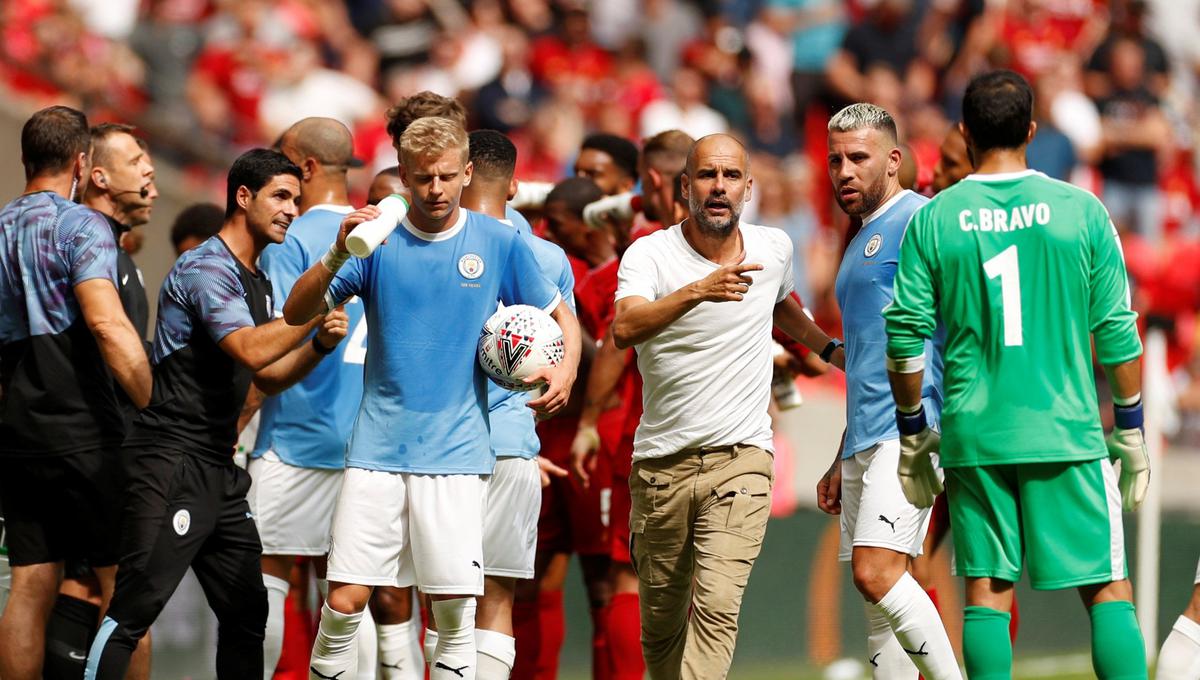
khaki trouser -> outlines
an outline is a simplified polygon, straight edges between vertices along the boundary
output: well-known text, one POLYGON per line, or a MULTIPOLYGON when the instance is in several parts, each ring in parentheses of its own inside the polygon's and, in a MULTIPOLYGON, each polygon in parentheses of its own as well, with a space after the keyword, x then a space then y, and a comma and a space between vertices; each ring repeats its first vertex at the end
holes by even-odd
POLYGON ((639 577, 642 646, 650 680, 695 680, 724 679, 728 674, 735 645, 741 599, 752 567, 761 547, 769 514, 773 461, 769 453, 755 446, 738 445, 688 450, 659 459, 635 462, 630 479, 632 506, 630 518, 632 563, 639 577))

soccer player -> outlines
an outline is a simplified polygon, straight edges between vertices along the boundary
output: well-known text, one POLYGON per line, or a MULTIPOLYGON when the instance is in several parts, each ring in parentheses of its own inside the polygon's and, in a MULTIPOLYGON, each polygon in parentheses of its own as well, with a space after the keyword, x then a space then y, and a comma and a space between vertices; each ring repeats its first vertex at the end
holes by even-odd
POLYGON ((1093 665, 1100 678, 1146 678, 1145 654, 1126 571, 1121 510, 1134 510, 1144 497, 1150 476, 1143 438, 1139 359, 1141 352, 1119 240, 1102 203, 1091 194, 1026 168, 1025 147, 1034 134, 1031 88, 1023 78, 1009 71, 995 71, 974 78, 964 94, 961 130, 977 170, 915 213, 902 242, 892 304, 884 313, 888 335, 887 360, 901 442, 899 473, 906 497, 917 507, 929 507, 941 488, 930 452, 938 451, 945 476, 958 571, 967 580, 963 643, 968 678, 1010 678, 1013 655, 1007 627, 1014 586, 1026 562, 1035 589, 1077 588, 1091 617, 1093 665), (941 445, 922 404, 925 346, 940 319, 946 332, 941 445), (1114 393, 1116 428, 1106 441, 1099 421, 1091 358, 1092 341, 1114 393), (1119 480, 1109 456, 1121 463, 1119 480))
POLYGON ((583 140, 573 168, 575 176, 591 179, 601 190, 605 196, 611 196, 632 191, 638 180, 638 148, 632 142, 620 136, 604 133, 593 133, 583 140))
MULTIPOLYGON (((884 351, 886 336, 882 311, 891 301, 892 278, 905 229, 912 214, 928 200, 900 186, 902 152, 899 147, 895 122, 886 109, 860 102, 840 110, 828 123, 827 169, 839 207, 862 225, 843 255, 835 286, 846 338, 847 426, 833 463, 817 486, 818 506, 825 512, 841 515, 840 561, 851 561, 855 586, 865 598, 868 624, 867 652, 875 679, 916 679, 919 673, 930 680, 962 678, 954 653, 935 605, 908 571, 909 560, 921 554, 931 510, 913 506, 905 497, 896 474, 900 448, 888 383, 884 351)), ((932 344, 925 350, 929 367, 921 395, 934 422, 940 410, 941 355, 932 344)))
POLYGON ((213 203, 203 202, 190 205, 178 213, 170 231, 170 239, 175 250, 177 257, 194 248, 218 233, 224 224, 224 209, 213 203))
POLYGON ((407 195, 408 193, 400 178, 398 166, 391 166, 377 173, 373 180, 368 192, 368 204, 376 205, 384 198, 393 194, 407 195))
POLYGON ((429 117, 412 122, 394 143, 398 150, 402 176, 414 199, 407 218, 369 258, 350 260, 343 241, 356 225, 380 215, 371 205, 348 215, 327 254, 295 283, 284 309, 287 321, 301 323, 355 294, 363 300, 369 324, 363 400, 348 447, 347 467, 334 515, 328 574, 331 589, 323 610, 310 668, 312 679, 354 675, 354 635, 373 586, 416 585, 430 597, 439 637, 430 674, 431 679, 476 678, 475 597, 483 594, 482 538, 484 477, 492 472, 495 462, 488 436, 485 379, 475 357, 479 330, 501 300, 504 304, 530 304, 550 311, 563 330, 567 352, 562 364, 536 373, 530 381, 547 381, 547 392, 527 405, 543 415, 558 412, 568 399, 579 357, 578 327, 556 287, 541 274, 528 244, 510 226, 460 208, 461 189, 472 179, 466 131, 451 119, 429 117))
MULTIPOLYGON (((271 680, 283 646, 284 608, 289 588, 289 576, 297 556, 316 558, 319 589, 324 593, 324 559, 327 554, 333 508, 344 468, 345 449, 361 397, 366 334, 361 301, 351 298, 343 308, 348 318, 349 337, 297 384, 263 402, 256 441, 247 470, 253 481, 248 497, 263 546, 262 571, 269 604, 264 651, 264 678, 271 680)), ((352 164, 353 139, 343 123, 327 118, 306 118, 292 125, 281 137, 279 150, 301 170, 299 216, 292 222, 282 243, 264 248, 260 265, 274 286, 275 315, 280 315, 293 282, 323 255, 338 232, 343 217, 353 211, 348 198, 347 171, 352 164)))
POLYGON ((239 157, 228 172, 226 221, 220 233, 182 256, 170 271, 160 293, 153 354, 154 388, 151 404, 139 414, 125 443, 128 500, 116 590, 88 657, 85 679, 115 680, 124 677, 132 649, 154 621, 190 566, 195 572, 219 624, 216 669, 218 678, 253 678, 262 674, 267 598, 260 570, 261 543, 246 499, 251 477, 232 463, 238 417, 252 381, 265 392, 275 394, 301 379, 346 335, 346 314, 337 311, 299 327, 274 320, 271 283, 255 265, 266 244, 281 242, 297 211, 301 171, 280 153, 256 148, 239 157), (310 342, 300 342, 318 327, 319 331, 310 342))
MULTIPOLYGON (((534 579, 541 487, 550 482, 550 475, 565 477, 566 471, 540 456, 533 412, 526 405, 532 393, 508 391, 489 380, 488 392, 491 445, 498 460, 489 479, 483 533, 484 595, 478 599, 476 618, 477 674, 478 680, 509 680, 516 654, 512 614, 517 581, 534 579)), ((516 191, 515 170, 517 150, 509 139, 495 130, 472 131, 469 136, 472 182, 463 189, 462 207, 506 222, 507 202, 516 191)), ((524 236, 544 276, 555 283, 563 300, 573 309, 573 276, 564 252, 558 247, 529 233, 524 236)), ((425 648, 436 648, 437 632, 426 631, 425 648)))
MULTIPOLYGON (((611 470, 610 539, 610 577, 613 593, 606 620, 612 680, 640 680, 646 671, 641 648, 637 576, 632 567, 629 551, 629 513, 631 505, 629 486, 634 437, 641 415, 642 385, 633 350, 618 349, 612 341, 610 328, 617 286, 618 258, 592 271, 581 283, 577 298, 582 325, 596 338, 605 338, 598 346, 590 369, 578 432, 572 445, 571 467, 585 486, 590 486, 592 473, 603 473, 603 466, 596 466, 596 457, 605 457, 611 470), (605 410, 614 394, 619 394, 620 406, 605 410)), ((693 139, 679 130, 668 130, 645 140, 639 159, 639 174, 642 190, 643 227, 634 237, 682 222, 687 216, 687 200, 677 200, 676 194, 693 139)), ((623 255, 626 244, 618 246, 618 256, 623 255)))
POLYGON ((732 136, 717 134, 697 140, 689 154, 683 181, 690 214, 681 225, 646 236, 630 246, 620 265, 613 338, 619 348, 635 346, 644 383, 643 414, 634 444, 630 523, 632 559, 639 577, 643 650, 651 680, 727 677, 734 649, 742 595, 762 542, 770 507, 772 430, 768 413, 772 369, 771 330, 773 323, 826 359, 842 366, 843 350, 808 319, 792 293, 792 243, 783 231, 739 222, 751 185, 748 153, 732 136))
MULTIPOLYGON (((537 583, 536 671, 529 668, 533 650, 521 645, 527 653, 518 666, 518 679, 526 680, 535 673, 538 678, 556 677, 558 660, 565 635, 563 592, 570 555, 578 553, 592 621, 593 677, 602 680, 607 679, 609 651, 603 623, 611 595, 609 578, 608 507, 611 492, 607 475, 601 482, 585 488, 577 479, 555 478, 543 493, 539 522, 537 583)), ((599 187, 588 177, 573 177, 558 183, 545 198, 544 213, 549 234, 572 259, 573 273, 593 271, 617 258, 612 237, 607 231, 590 228, 582 218, 583 208, 603 196, 599 187)), ((565 412, 553 419, 539 423, 537 428, 542 456, 563 467, 569 463, 571 444, 577 431, 579 396, 565 412)), ((595 341, 586 328, 583 335, 585 363, 594 351, 595 341)), ((528 638, 536 628, 525 623, 522 627, 528 638)), ((586 370, 580 373, 586 380, 586 370)))
POLYGON ((935 165, 931 188, 935 195, 956 184, 970 174, 974 169, 964 140, 961 132, 956 125, 947 132, 939 148, 939 159, 935 165))
POLYGON ((1195 680, 1200 677, 1200 565, 1198 565, 1193 592, 1188 606, 1176 621, 1163 644, 1157 661, 1156 676, 1157 680, 1195 680))
POLYGON ((23 194, 0 210, 0 494, 12 574, 12 592, 0 619, 0 676, 8 680, 33 680, 42 677, 46 624, 55 601, 64 560, 86 560, 99 578, 103 606, 107 605, 114 586, 121 489, 118 450, 126 431, 113 380, 138 409, 150 401, 151 373, 143 346, 121 304, 117 286, 117 245, 111 228, 100 213, 72 202, 80 183, 88 180, 90 137, 86 116, 74 109, 56 105, 35 113, 22 128, 21 147, 27 182, 23 194))

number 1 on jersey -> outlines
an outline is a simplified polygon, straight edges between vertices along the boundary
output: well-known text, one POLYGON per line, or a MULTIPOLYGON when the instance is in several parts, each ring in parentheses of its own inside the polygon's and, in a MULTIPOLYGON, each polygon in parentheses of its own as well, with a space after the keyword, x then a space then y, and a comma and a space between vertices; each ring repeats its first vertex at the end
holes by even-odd
POLYGON ((1017 246, 1012 245, 984 263, 983 268, 989 279, 1000 278, 1003 314, 1004 342, 1005 346, 1022 346, 1023 342, 1020 283, 1017 246))

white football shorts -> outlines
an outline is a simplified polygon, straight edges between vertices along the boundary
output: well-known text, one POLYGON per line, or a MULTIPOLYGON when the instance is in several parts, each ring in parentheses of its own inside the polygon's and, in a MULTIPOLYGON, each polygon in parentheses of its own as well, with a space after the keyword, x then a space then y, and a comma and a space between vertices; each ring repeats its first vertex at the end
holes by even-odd
POLYGON ((488 478, 483 529, 484 574, 492 576, 532 579, 534 575, 538 520, 541 506, 541 485, 539 468, 536 460, 513 457, 497 458, 493 474, 488 478))
POLYGON ((253 480, 247 499, 254 516, 262 542, 264 555, 284 555, 325 556, 329 550, 329 539, 334 508, 344 470, 306 468, 294 466, 283 462, 273 451, 267 451, 263 456, 251 459, 247 469, 253 480))
POLYGON ((906 500, 899 480, 898 469, 900 447, 898 439, 883 441, 842 461, 842 503, 839 561, 851 561, 853 546, 886 548, 915 557, 921 554, 931 515, 931 509, 919 509, 906 500))
POLYGON ((483 595, 482 523, 486 475, 429 475, 368 470, 349 466, 345 472, 333 516, 331 543, 327 577, 329 581, 374 586, 418 586, 423 593, 434 595, 483 595))

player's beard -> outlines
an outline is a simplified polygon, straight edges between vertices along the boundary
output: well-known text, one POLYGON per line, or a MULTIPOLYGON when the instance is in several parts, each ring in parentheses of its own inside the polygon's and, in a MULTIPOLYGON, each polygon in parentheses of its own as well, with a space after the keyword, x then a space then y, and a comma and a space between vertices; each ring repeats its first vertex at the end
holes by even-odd
POLYGON ((843 201, 839 192, 835 192, 835 198, 843 212, 852 217, 860 217, 874 212, 882 203, 887 190, 888 178, 885 172, 879 176, 874 183, 864 188, 861 193, 861 199, 856 206, 847 206, 843 201))
POLYGON ((724 218, 712 219, 704 212, 705 202, 693 193, 688 200, 690 213, 702 231, 713 236, 723 237, 729 235, 738 224, 742 210, 742 204, 732 201, 726 196, 722 197, 728 207, 728 215, 724 218))

